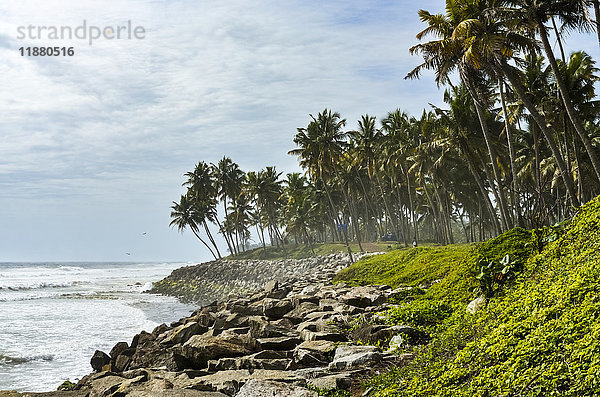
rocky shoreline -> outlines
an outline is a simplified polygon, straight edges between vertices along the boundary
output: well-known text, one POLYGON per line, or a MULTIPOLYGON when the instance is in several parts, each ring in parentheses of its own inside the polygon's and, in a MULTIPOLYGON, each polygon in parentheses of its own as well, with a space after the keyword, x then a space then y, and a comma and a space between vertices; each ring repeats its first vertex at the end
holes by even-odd
POLYGON ((159 283, 155 292, 167 293, 174 292, 188 300, 207 300, 208 296, 196 293, 196 288, 180 291, 167 291, 162 287, 183 280, 191 286, 203 284, 210 277, 214 284, 224 285, 220 293, 229 295, 229 299, 206 304, 191 315, 169 325, 162 324, 149 333, 143 331, 130 342, 118 342, 108 354, 97 350, 90 361, 95 372, 81 379, 71 391, 24 395, 67 396, 221 396, 317 396, 319 391, 336 389, 348 391, 352 395, 368 395, 359 388, 363 379, 392 365, 398 365, 411 359, 410 346, 426 342, 429 336, 408 326, 374 325, 381 312, 391 306, 390 299, 405 296, 410 286, 393 290, 388 286, 351 287, 345 284, 331 285, 331 277, 350 262, 346 256, 338 254, 308 260, 223 262, 200 265, 179 269, 159 283), (244 290, 244 294, 230 296, 232 292, 244 290), (261 282, 262 288, 255 288, 261 282))

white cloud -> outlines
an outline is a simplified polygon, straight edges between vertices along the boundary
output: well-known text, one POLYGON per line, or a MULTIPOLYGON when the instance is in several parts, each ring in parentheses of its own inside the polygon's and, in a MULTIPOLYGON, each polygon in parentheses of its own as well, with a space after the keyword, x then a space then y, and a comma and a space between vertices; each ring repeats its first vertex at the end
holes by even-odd
MULTIPOLYGON (((130 228, 109 214, 131 213, 131 223, 144 223, 146 218, 161 219, 154 232, 175 248, 148 247, 144 259, 191 259, 201 251, 196 246, 182 245, 177 234, 168 230, 168 205, 180 194, 181 175, 200 160, 215 161, 227 154, 245 168, 259 168, 274 164, 285 172, 295 168, 296 160, 287 154, 297 127, 306 126, 310 114, 329 107, 339 111, 352 129, 363 112, 379 116, 399 107, 418 115, 428 102, 438 102, 441 96, 430 77, 416 82, 402 79, 419 60, 408 55, 408 47, 416 42, 414 35, 421 28, 416 12, 419 7, 440 11, 440 1, 428 0, 417 5, 391 1, 316 2, 179 1, 125 0, 116 2, 46 0, 5 1, 0 17, 0 106, 3 110, 0 128, 0 217, 4 228, 24 239, 34 232, 51 240, 60 238, 48 230, 52 222, 38 223, 40 217, 60 223, 62 210, 73 208, 69 226, 91 228, 91 234, 119 246, 119 240, 92 230, 130 228), (82 40, 17 40, 17 27, 30 25, 78 27, 84 21, 99 26, 115 26, 129 21, 146 29, 144 40, 97 40, 92 47, 82 40), (49 58, 20 57, 18 47, 39 44, 75 47, 76 56, 49 58), (154 211, 158 216, 142 213, 136 202, 145 202, 144 211, 154 211), (48 208, 44 214, 26 208, 48 208)), ((28 252, 14 244, 0 243, 0 251, 10 259, 54 259, 51 242, 28 252)), ((112 259, 110 252, 83 243, 63 259, 112 259)))

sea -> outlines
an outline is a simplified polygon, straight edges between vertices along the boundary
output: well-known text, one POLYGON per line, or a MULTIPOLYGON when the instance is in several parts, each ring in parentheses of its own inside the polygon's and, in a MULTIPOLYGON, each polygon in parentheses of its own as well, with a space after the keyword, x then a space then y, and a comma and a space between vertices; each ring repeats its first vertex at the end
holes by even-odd
POLYGON ((124 341, 130 343, 134 335, 144 330, 150 332, 159 324, 172 322, 190 314, 196 307, 184 304, 174 298, 145 293, 155 282, 169 275, 172 270, 189 264, 185 263, 68 263, 0 263, 0 390, 10 390, 40 392, 54 390, 67 379, 74 382, 92 371, 90 359, 96 349, 108 353, 117 342, 124 341))

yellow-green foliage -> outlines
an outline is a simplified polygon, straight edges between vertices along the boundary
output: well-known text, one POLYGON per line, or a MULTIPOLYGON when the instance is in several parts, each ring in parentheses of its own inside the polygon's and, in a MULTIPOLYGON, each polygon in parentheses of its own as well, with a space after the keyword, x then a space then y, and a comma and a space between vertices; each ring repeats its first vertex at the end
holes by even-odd
POLYGON ((380 284, 386 284, 395 287, 403 285, 414 286, 437 281, 422 298, 427 299, 433 297, 455 303, 455 299, 469 299, 463 296, 469 288, 476 285, 474 281, 463 276, 470 271, 466 266, 465 258, 471 251, 473 246, 464 244, 442 247, 422 247, 398 250, 382 255, 367 257, 342 271, 334 278, 334 282, 346 282, 353 285, 380 284), (444 295, 438 295, 438 291, 444 291, 444 295), (455 294, 449 292, 455 290, 455 294))
MULTIPOLYGON (((431 343, 420 349, 414 362, 406 367, 394 369, 370 382, 378 396, 599 396, 600 390, 600 198, 585 206, 558 238, 547 239, 547 245, 538 253, 539 234, 517 229, 473 249, 466 257, 462 269, 466 270, 482 255, 496 260, 508 253, 523 263, 523 268, 514 281, 507 284, 491 299, 486 307, 473 315, 465 313, 465 303, 454 305, 454 312, 436 327, 431 343)), ((449 293, 462 303, 474 297, 472 289, 454 288, 449 293)), ((443 290, 432 294, 429 290, 423 297, 443 302, 443 290)), ((439 288, 449 279, 456 278, 451 269, 444 280, 431 288, 439 288)), ((473 274, 464 273, 462 277, 472 279, 473 274)))
MULTIPOLYGON (((319 244, 313 244, 314 255, 309 245, 303 244, 290 244, 285 246, 285 251, 279 247, 268 246, 265 249, 259 248, 249 251, 243 252, 235 256, 228 257, 228 259, 262 259, 269 260, 289 258, 290 259, 300 259, 336 253, 347 253, 347 248, 345 244, 341 243, 321 243, 319 244)), ((381 243, 363 243, 363 249, 368 252, 380 252, 387 251, 392 247, 387 243, 379 242, 381 243)), ((351 251, 355 253, 359 251, 358 244, 350 244, 351 251)))

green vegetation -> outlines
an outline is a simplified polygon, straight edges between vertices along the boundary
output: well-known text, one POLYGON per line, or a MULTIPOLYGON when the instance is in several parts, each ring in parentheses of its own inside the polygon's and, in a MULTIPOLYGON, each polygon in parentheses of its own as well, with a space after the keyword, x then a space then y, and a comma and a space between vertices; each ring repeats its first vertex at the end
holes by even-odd
POLYGON ((404 250, 362 260, 338 275, 337 280, 356 284, 389 283, 394 286, 415 285, 436 279, 441 279, 423 293, 410 294, 398 301, 399 306, 388 311, 385 319, 391 324, 408 324, 427 331, 433 338, 428 344, 415 350, 416 357, 410 364, 390 371, 368 382, 378 396, 596 396, 600 389, 600 210, 600 196, 587 204, 567 226, 530 231, 517 228, 485 243, 474 246, 457 245, 448 247, 404 250), (512 277, 498 284, 484 307, 474 314, 466 313, 467 303, 482 293, 477 277, 480 260, 501 261, 507 254, 517 266, 512 277), (538 245, 539 235, 545 236, 542 250, 538 245))
MULTIPOLYGON (((301 259, 316 256, 326 255, 345 252, 347 248, 344 244, 338 243, 320 243, 312 245, 312 248, 306 245, 294 244, 286 245, 285 250, 280 247, 270 246, 242 252, 231 259, 263 259, 270 260, 287 258, 292 259, 301 259)), ((382 242, 377 243, 363 243, 363 249, 368 252, 384 252, 392 249, 392 245, 382 242)), ((357 244, 350 244, 352 251, 358 251, 359 249, 357 244)))
POLYGON ((62 384, 58 386, 57 390, 60 391, 70 391, 75 390, 75 389, 77 385, 69 380, 65 380, 62 384))
POLYGON ((318 396, 331 397, 351 397, 352 395, 351 393, 345 390, 337 389, 323 389, 316 387, 310 386, 306 387, 310 390, 317 392, 318 396))

